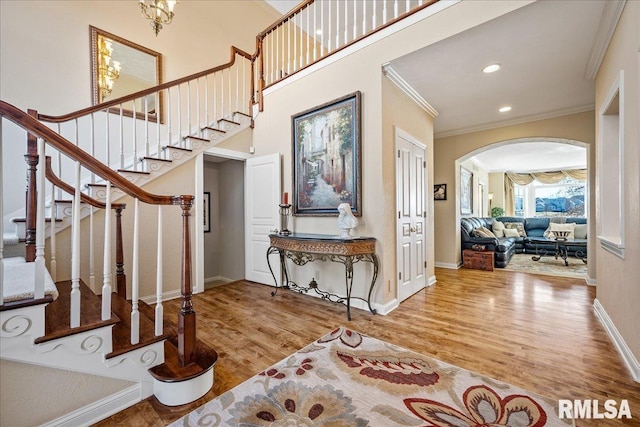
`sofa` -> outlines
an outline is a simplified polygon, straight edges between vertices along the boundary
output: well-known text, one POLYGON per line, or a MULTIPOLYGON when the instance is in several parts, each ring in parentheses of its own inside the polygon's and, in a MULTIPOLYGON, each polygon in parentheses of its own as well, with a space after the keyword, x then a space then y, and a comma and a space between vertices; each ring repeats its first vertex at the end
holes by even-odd
MULTIPOLYGON (((539 251, 551 252, 555 250, 556 245, 552 236, 548 236, 548 231, 551 227, 552 222, 558 224, 575 224, 573 241, 579 244, 566 247, 569 256, 587 257, 587 218, 575 217, 527 217, 500 217, 496 218, 484 217, 466 217, 461 219, 461 242, 462 250, 478 248, 478 246, 495 253, 494 260, 495 267, 502 268, 506 267, 515 253, 528 253, 535 254, 539 251), (509 236, 502 236, 498 229, 504 228, 518 231, 517 235, 511 231, 509 236), (498 236, 484 235, 483 228, 498 236)), ((552 226, 559 228, 563 226, 552 226)))

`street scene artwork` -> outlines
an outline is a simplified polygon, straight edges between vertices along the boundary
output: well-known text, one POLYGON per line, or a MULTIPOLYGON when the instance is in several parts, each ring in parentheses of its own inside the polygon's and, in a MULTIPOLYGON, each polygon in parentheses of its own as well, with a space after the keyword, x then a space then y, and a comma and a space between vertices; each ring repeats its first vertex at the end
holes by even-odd
POLYGON ((357 92, 301 113, 293 117, 292 129, 293 135, 293 214, 300 216, 338 216, 337 206, 343 203, 349 203, 355 216, 361 216, 360 147, 360 111, 361 93, 357 92))

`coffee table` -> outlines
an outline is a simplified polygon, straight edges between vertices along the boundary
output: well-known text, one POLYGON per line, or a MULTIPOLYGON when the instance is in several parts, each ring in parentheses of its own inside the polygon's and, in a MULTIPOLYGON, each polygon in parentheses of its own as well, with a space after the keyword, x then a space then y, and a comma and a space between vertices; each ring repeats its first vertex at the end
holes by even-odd
POLYGON ((555 256, 555 259, 561 258, 567 267, 569 264, 567 259, 568 255, 568 248, 570 247, 574 248, 574 252, 576 257, 581 259, 585 264, 587 263, 586 250, 586 242, 583 240, 578 240, 562 238, 551 239, 543 238, 529 238, 529 241, 535 244, 536 255, 532 256, 532 261, 539 261, 544 256, 555 256), (547 250, 541 245, 554 245, 554 250, 547 250))

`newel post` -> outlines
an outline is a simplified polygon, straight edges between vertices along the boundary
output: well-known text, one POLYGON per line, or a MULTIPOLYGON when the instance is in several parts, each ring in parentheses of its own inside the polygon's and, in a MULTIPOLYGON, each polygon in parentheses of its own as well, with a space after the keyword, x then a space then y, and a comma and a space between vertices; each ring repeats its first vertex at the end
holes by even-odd
MULTIPOLYGON (((36 257, 36 228, 37 206, 37 187, 36 183, 37 179, 37 167, 39 160, 38 155, 37 138, 28 132, 27 137, 27 152, 24 157, 28 167, 26 181, 26 192, 25 215, 26 220, 25 225, 26 234, 25 235, 25 241, 26 249, 25 258, 27 262, 34 262, 36 257)), ((38 115, 36 110, 29 109, 27 113, 36 119, 38 115)))
POLYGON ((193 309, 192 294, 192 270, 190 231, 190 212, 193 202, 193 196, 176 196, 174 199, 174 204, 179 204, 182 209, 182 264, 181 287, 181 310, 178 316, 178 343, 179 361, 183 366, 192 362, 195 353, 196 343, 196 314, 193 309))

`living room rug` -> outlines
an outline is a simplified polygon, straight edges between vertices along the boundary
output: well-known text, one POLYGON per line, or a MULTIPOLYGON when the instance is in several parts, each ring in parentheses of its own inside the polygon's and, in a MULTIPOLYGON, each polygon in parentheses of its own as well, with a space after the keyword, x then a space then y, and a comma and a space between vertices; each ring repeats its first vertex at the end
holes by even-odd
POLYGON ((555 259, 555 256, 544 256, 538 261, 532 261, 533 254, 514 254, 509 263, 503 270, 510 271, 518 271, 535 274, 549 275, 565 277, 581 278, 585 278, 587 274, 587 265, 581 259, 569 256, 567 260, 570 265, 566 266, 561 258, 555 259))
POLYGON ((430 426, 508 426, 515 427, 568 426, 571 422, 563 422, 556 414, 557 402, 504 383, 379 340, 340 326, 316 341, 174 422, 172 426, 430 426))

